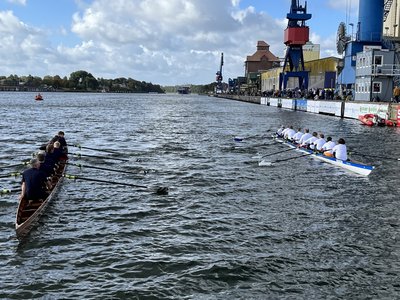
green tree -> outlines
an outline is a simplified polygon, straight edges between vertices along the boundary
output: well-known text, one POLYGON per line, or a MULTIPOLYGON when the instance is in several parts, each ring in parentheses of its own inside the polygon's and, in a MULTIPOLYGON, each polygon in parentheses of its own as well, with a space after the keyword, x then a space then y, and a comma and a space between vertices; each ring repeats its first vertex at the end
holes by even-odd
POLYGON ((71 73, 69 79, 69 87, 74 89, 83 90, 88 90, 88 89, 92 90, 96 90, 97 89, 99 85, 97 80, 92 74, 82 70, 71 73))

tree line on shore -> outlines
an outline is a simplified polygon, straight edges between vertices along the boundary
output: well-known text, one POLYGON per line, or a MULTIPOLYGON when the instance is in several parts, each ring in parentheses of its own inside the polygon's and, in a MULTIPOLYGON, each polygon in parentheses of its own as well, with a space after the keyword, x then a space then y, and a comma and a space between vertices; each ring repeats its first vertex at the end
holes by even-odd
MULTIPOLYGON (((113 79, 95 78, 91 73, 81 70, 70 73, 69 77, 65 76, 62 78, 58 75, 52 76, 48 75, 43 77, 29 75, 25 76, 12 75, 6 76, 0 76, 0 90, 29 91, 64 91, 87 92, 112 92, 141 93, 176 93, 180 86, 161 86, 150 82, 140 81, 130 78, 126 78, 122 77, 113 79)), ((202 94, 206 94, 214 91, 216 83, 211 83, 204 85, 189 85, 192 93, 202 94)))
POLYGON ((82 70, 79 70, 71 73, 68 79, 65 75, 62 79, 59 75, 41 77, 29 75, 19 77, 18 75, 0 76, 0 88, 4 90, 10 90, 27 91, 31 90, 48 91, 66 91, 109 92, 155 93, 165 93, 164 89, 159 85, 154 84, 142 81, 138 81, 131 78, 117 78, 113 79, 95 78, 92 74, 82 70))
MULTIPOLYGON (((90 73, 83 70, 79 70, 71 73, 69 77, 65 76, 62 78, 58 75, 52 76, 48 75, 43 77, 34 76, 30 75, 26 76, 11 75, 7 76, 0 76, 0 90, 29 91, 65 91, 88 92, 115 92, 148 93, 176 93, 180 86, 164 86, 122 77, 113 79, 96 78, 90 73)), ((212 83, 205 85, 189 85, 191 93, 206 94, 214 91, 216 83, 212 83)))

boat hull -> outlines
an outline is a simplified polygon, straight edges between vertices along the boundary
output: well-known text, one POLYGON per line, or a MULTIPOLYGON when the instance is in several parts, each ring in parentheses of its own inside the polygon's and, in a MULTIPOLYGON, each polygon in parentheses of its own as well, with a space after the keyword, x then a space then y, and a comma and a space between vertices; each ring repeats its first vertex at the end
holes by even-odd
POLYGON ((376 125, 379 126, 388 126, 390 127, 398 125, 396 121, 393 121, 385 119, 379 119, 382 121, 378 122, 377 122, 375 118, 377 116, 373 114, 365 114, 363 115, 359 115, 358 118, 363 125, 372 126, 376 125))
MULTIPOLYGON (((313 158, 320 160, 325 162, 345 169, 360 175, 367 176, 374 170, 374 166, 367 165, 350 161, 345 161, 331 157, 326 156, 322 154, 315 153, 311 150, 303 148, 298 148, 297 150, 303 153, 308 154, 313 158)), ((297 145, 284 140, 278 137, 276 140, 288 146, 293 148, 297 148, 297 145)))
POLYGON ((22 238, 27 235, 36 224, 45 211, 47 207, 58 191, 64 179, 63 175, 66 169, 66 161, 59 165, 61 166, 56 170, 55 174, 52 178, 53 186, 51 191, 47 198, 43 202, 38 205, 30 207, 28 205, 28 199, 24 198, 20 200, 17 211, 16 216, 15 224, 16 234, 18 238, 22 238))

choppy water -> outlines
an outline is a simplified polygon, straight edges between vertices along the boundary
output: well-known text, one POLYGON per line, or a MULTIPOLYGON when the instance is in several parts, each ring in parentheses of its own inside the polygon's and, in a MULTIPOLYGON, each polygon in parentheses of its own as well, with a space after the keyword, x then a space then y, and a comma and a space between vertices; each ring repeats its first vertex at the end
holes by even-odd
MULTIPOLYGON (((45 94, 45 101, 36 103, 30 93, 2 93, 0 104, 0 165, 7 165, 29 157, 41 142, 45 142, 59 130, 64 130, 68 141, 88 146, 119 151, 129 161, 121 162, 97 158, 72 158, 72 162, 129 171, 144 169, 151 170, 148 174, 123 174, 86 168, 69 167, 68 173, 94 178, 145 185, 149 187, 170 186, 170 195, 157 195, 151 192, 141 192, 132 187, 101 184, 85 181, 66 181, 39 224, 23 242, 15 239, 14 220, 17 203, 17 195, 8 195, 0 197, 0 298, 13 299, 334 299, 400 299, 400 250, 399 161, 376 158, 357 157, 378 167, 367 179, 309 158, 303 158, 280 163, 270 167, 259 167, 253 156, 285 150, 284 146, 270 144, 269 135, 281 124, 291 124, 324 132, 336 138, 344 137, 350 148, 363 153, 400 158, 400 128, 365 128, 354 121, 202 96, 110 94, 45 94), (234 136, 246 137, 242 143, 234 142, 234 136)), ((2 178, 0 188, 19 187, 18 179, 2 178)), ((293 156, 293 151, 269 157, 271 161, 293 156)), ((80 151, 71 147, 70 151, 95 155, 112 155, 93 151, 80 151)))

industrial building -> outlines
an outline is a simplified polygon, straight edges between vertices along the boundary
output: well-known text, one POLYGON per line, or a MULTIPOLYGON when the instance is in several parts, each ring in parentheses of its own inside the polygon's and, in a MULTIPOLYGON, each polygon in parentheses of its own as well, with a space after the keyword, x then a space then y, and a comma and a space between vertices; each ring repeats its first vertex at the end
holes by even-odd
POLYGON ((245 63, 245 77, 238 77, 238 80, 232 81, 232 85, 231 89, 240 92, 241 94, 254 95, 260 95, 261 88, 260 84, 260 80, 261 72, 272 68, 279 67, 280 63, 279 58, 272 53, 269 49, 270 45, 263 41, 258 41, 257 43, 256 52, 251 55, 247 56, 245 63))
MULTIPOLYGON (((326 88, 334 89, 336 84, 336 80, 337 68, 339 62, 339 58, 333 57, 324 58, 308 61, 304 63, 305 70, 308 71, 309 80, 309 89, 328 89, 326 88)), ((279 89, 279 77, 282 70, 281 66, 261 73, 261 88, 263 92, 267 92, 276 91, 279 89)), ((287 86, 287 89, 292 89, 299 88, 296 78, 289 78, 287 86)))
POLYGON ((307 14, 307 5, 301 5, 299 0, 292 0, 290 10, 287 15, 288 25, 284 33, 284 42, 287 48, 285 58, 279 65, 263 71, 261 67, 255 69, 259 72, 252 72, 246 67, 246 77, 240 77, 248 82, 241 85, 237 93, 224 96, 231 99, 295 110, 341 117, 357 119, 361 116, 372 115, 382 120, 386 119, 400 127, 400 104, 395 102, 400 99, 400 92, 394 97, 393 93, 400 91, 400 34, 398 26, 400 19, 400 0, 359 0, 359 11, 357 24, 350 24, 340 23, 337 32, 337 51, 340 57, 330 57, 319 59, 319 46, 310 46, 308 26, 304 23, 311 18, 311 14, 307 14), (311 58, 307 55, 311 48, 314 53, 311 58), (351 34, 346 33, 349 25, 351 29, 351 34))
POLYGON ((400 24, 400 0, 386 0, 384 4, 384 17, 383 34, 385 38, 388 38, 399 39, 400 35, 400 30, 399 26, 400 24))

